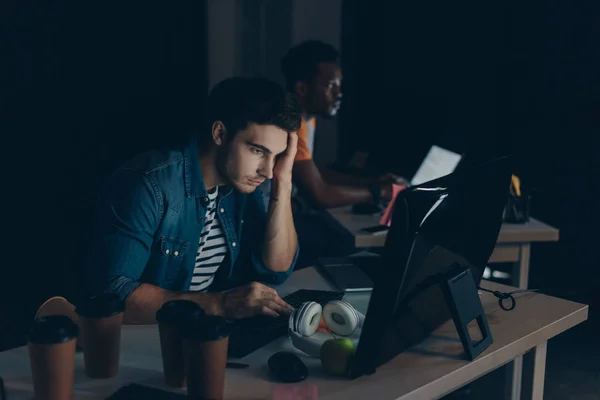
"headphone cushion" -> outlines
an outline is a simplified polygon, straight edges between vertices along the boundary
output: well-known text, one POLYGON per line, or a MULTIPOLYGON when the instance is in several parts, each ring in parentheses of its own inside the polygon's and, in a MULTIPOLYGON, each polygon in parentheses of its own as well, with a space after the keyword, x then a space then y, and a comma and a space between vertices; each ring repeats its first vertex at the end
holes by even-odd
POLYGON ((330 330, 335 333, 343 336, 347 336, 353 333, 361 324, 361 314, 353 308, 354 307, 347 302, 339 300, 334 300, 326 304, 323 311, 323 317, 330 330))
POLYGON ((302 336, 312 336, 318 329, 322 314, 322 309, 321 305, 315 302, 304 302, 301 306, 294 310, 289 319, 289 329, 294 332, 302 336))

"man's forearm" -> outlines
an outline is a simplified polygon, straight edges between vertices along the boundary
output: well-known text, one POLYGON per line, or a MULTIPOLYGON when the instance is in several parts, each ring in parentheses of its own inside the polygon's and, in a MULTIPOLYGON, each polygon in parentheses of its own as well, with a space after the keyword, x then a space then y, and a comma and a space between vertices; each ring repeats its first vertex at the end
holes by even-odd
POLYGON ((272 186, 273 190, 271 196, 267 217, 267 223, 266 234, 262 250, 263 258, 266 267, 275 272, 284 272, 288 270, 292 264, 297 247, 297 237, 294 225, 291 204, 291 184, 279 184, 273 180, 272 186))
POLYGON ((150 284, 143 283, 130 294, 126 301, 126 309, 124 315, 124 324, 135 325, 152 324, 156 323, 155 315, 164 303, 173 300, 190 300, 199 304, 208 315, 221 315, 223 312, 221 305, 221 295, 218 293, 203 293, 181 292, 169 291, 150 284))
POLYGON ((368 185, 374 182, 375 178, 364 177, 357 175, 353 175, 336 171, 329 168, 319 166, 319 171, 323 177, 326 182, 333 185, 349 185, 351 186, 368 185))
POLYGON ((373 197, 368 187, 359 187, 335 185, 329 185, 327 184, 315 194, 315 198, 319 205, 324 208, 331 208, 347 206, 361 203, 372 202, 373 197))

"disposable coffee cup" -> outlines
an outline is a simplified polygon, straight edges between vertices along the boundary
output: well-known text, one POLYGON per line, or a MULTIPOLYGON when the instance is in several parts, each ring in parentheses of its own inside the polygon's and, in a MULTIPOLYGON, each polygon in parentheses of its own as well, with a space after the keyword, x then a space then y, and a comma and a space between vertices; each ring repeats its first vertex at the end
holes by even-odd
POLYGON ((156 314, 156 319, 159 325, 159 330, 164 378, 167 385, 174 388, 182 388, 186 386, 186 372, 181 331, 182 327, 188 319, 194 319, 197 313, 203 313, 203 311, 197 303, 186 300, 175 300, 166 303, 160 308, 156 314))
POLYGON ((104 379, 117 375, 119 369, 121 338, 121 328, 125 306, 123 301, 116 294, 103 294, 85 299, 76 309, 80 317, 80 322, 82 330, 82 341, 84 352, 85 373, 89 378, 104 379))
POLYGON ((223 400, 229 336, 233 325, 221 317, 207 315, 203 313, 198 313, 193 320, 189 321, 183 328, 183 346, 187 369, 187 388, 188 398, 196 400, 223 400))
POLYGON ((30 361, 33 379, 35 398, 39 400, 71 400, 73 396, 75 362, 76 340, 80 328, 66 315, 50 315, 36 319, 29 334, 28 343, 30 361))

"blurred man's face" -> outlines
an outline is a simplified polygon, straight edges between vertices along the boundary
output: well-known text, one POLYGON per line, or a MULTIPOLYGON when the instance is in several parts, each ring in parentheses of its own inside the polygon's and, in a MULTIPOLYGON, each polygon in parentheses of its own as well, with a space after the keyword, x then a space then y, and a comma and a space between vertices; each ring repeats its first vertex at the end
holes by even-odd
POLYGON ((318 66, 318 72, 314 79, 308 86, 307 97, 307 113, 314 114, 327 118, 331 118, 336 115, 341 105, 342 93, 341 85, 342 83, 342 73, 341 69, 337 63, 320 63, 318 66))

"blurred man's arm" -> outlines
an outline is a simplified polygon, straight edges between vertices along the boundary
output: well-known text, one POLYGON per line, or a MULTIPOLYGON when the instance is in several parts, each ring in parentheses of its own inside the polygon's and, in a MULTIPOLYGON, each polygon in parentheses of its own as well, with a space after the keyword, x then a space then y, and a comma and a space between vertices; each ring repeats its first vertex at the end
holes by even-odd
POLYGON ((330 168, 318 166, 319 171, 324 179, 326 181, 330 184, 343 185, 369 185, 376 182, 381 183, 385 183, 389 182, 404 186, 408 186, 409 182, 404 178, 391 173, 387 173, 376 177, 367 177, 336 171, 330 168))
POLYGON ((294 179, 305 189, 313 200, 322 208, 331 208, 351 205, 373 201, 373 197, 368 185, 357 186, 329 184, 323 177, 312 159, 301 161, 295 161, 293 169, 294 179))
POLYGON ((322 177, 327 183, 337 185, 348 185, 352 186, 367 185, 371 184, 376 181, 376 178, 371 177, 367 177, 340 172, 327 167, 321 166, 317 166, 318 170, 322 177))

